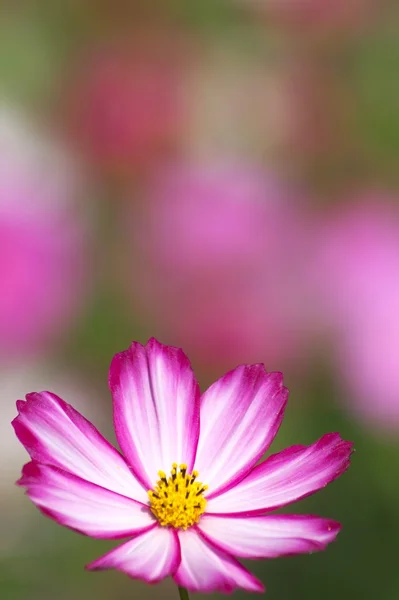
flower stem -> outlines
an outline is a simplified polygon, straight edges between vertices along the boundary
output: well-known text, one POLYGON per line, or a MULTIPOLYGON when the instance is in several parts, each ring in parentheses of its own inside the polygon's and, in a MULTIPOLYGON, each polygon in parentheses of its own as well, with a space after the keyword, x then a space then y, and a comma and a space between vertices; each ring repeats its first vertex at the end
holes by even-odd
POLYGON ((185 588, 181 587, 178 587, 179 594, 180 600, 189 600, 189 596, 188 592, 185 588))

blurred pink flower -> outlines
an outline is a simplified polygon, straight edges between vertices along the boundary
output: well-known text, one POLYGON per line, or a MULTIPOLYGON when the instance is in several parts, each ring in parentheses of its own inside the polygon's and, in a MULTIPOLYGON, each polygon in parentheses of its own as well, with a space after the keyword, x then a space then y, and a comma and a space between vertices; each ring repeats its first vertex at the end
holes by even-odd
POLYGON ((206 363, 239 362, 245 355, 252 360, 264 360, 268 366, 305 356, 304 343, 308 330, 305 274, 306 256, 305 222, 297 204, 298 198, 271 177, 254 167, 231 163, 207 165, 181 165, 164 171, 155 178, 149 191, 143 218, 134 218, 134 239, 139 239, 141 256, 144 260, 140 293, 135 279, 135 294, 143 293, 141 299, 149 315, 157 317, 161 327, 174 342, 184 345, 206 363))
POLYGON ((321 239, 321 262, 319 266, 319 279, 324 295, 324 304, 335 345, 335 358, 347 390, 348 406, 357 414, 372 423, 395 428, 399 427, 399 209, 393 198, 383 193, 368 193, 349 205, 337 210, 335 214, 327 216, 321 239))
POLYGON ((76 173, 60 149, 44 141, 40 132, 31 127, 18 115, 3 107, 0 110, 0 279, 1 283, 0 306, 0 360, 15 354, 35 352, 71 324, 72 319, 81 303, 84 290, 85 266, 86 259, 83 227, 78 215, 76 201, 77 185, 76 173))
POLYGON ((94 49, 82 60, 70 84, 72 92, 68 94, 71 132, 77 143, 95 164, 118 173, 144 166, 149 162, 174 150, 182 130, 183 96, 183 58, 187 56, 177 44, 151 37, 145 38, 138 36, 134 43, 104 46, 94 49))

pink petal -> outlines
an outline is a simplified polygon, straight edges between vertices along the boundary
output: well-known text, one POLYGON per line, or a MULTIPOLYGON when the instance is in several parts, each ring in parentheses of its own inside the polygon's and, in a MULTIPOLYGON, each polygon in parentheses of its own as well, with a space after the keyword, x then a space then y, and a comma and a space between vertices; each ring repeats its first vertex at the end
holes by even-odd
POLYGON ((130 349, 115 356, 111 364, 109 382, 114 402, 114 420, 116 433, 120 446, 129 460, 136 475, 148 489, 153 487, 159 470, 169 473, 173 463, 186 463, 190 472, 193 466, 199 433, 199 388, 189 361, 181 349, 162 345, 152 338, 145 347, 138 343, 132 343, 130 349))
POLYGON ((85 567, 90 570, 118 569, 133 578, 142 579, 149 583, 154 583, 159 581, 175 572, 180 561, 180 547, 175 529, 155 525, 151 529, 118 547, 85 567))
POLYGON ((146 529, 154 524, 154 519, 149 510, 140 503, 77 477, 58 468, 34 462, 30 462, 24 466, 22 476, 18 484, 27 488, 27 493, 30 498, 46 515, 51 517, 61 524, 93 537, 104 538, 112 538, 125 537, 146 529))
POLYGON ((13 425, 17 436, 28 452, 33 460, 59 467, 88 481, 147 504, 148 498, 146 491, 136 479, 122 456, 103 437, 94 426, 72 407, 51 392, 29 393, 24 401, 20 400, 16 403, 19 414, 14 420, 13 425))
POLYGON ((312 552, 325 549, 328 543, 334 541, 340 529, 340 523, 319 517, 300 515, 279 515, 255 517, 228 517, 204 515, 201 519, 198 528, 208 541, 215 543, 226 552, 245 558, 270 558, 312 552))
POLYGON ((181 548, 181 562, 173 578, 178 585, 184 587, 193 592, 212 592, 217 591, 225 593, 229 593, 239 587, 252 592, 264 592, 264 585, 258 580, 232 557, 224 552, 215 545, 202 538, 195 529, 191 528, 185 531, 179 530, 178 534, 181 548))
POLYGON ((277 454, 273 455, 259 465, 242 481, 235 487, 223 494, 209 501, 207 505, 207 512, 223 514, 233 513, 258 514, 274 509, 309 495, 324 487, 344 472, 349 466, 352 443, 342 440, 338 432, 325 435, 311 446, 293 446, 277 454))
POLYGON ((247 366, 241 366, 228 373, 211 386, 201 397, 201 426, 195 467, 199 472, 199 479, 209 486, 209 499, 234 485, 246 475, 269 447, 275 436, 281 423, 289 391, 282 385, 282 375, 278 373, 267 374, 262 364, 247 366))

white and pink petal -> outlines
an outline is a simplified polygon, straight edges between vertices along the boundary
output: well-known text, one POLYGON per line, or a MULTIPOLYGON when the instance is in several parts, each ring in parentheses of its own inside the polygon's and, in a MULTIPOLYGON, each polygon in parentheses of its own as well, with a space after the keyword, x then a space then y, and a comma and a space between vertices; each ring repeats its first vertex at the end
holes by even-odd
POLYGON ((212 543, 216 544, 226 552, 235 556, 252 559, 265 558, 272 558, 313 552, 323 550, 330 542, 334 541, 340 529, 340 524, 334 521, 315 516, 297 515, 273 515, 254 517, 232 517, 204 515, 201 520, 198 528, 203 536, 212 543))
POLYGON ((281 373, 267 373, 263 365, 241 366, 228 373, 211 386, 201 397, 201 425, 195 467, 199 472, 201 480, 208 485, 210 498, 233 486, 245 476, 268 449, 276 434, 282 421, 289 391, 284 387, 281 373))
POLYGON ((139 535, 133 539, 112 550, 85 567, 89 570, 117 569, 131 577, 144 580, 149 583, 156 583, 175 572, 180 562, 180 547, 176 531, 170 528, 154 525, 151 529, 139 535))
POLYGON ((45 465, 32 461, 24 466, 21 479, 17 483, 27 489, 27 494, 34 503, 48 516, 54 519, 60 524, 71 528, 92 537, 113 539, 130 536, 147 529, 153 525, 155 520, 149 509, 138 502, 89 482, 56 467, 45 465))
POLYGON ((254 468, 252 472, 242 481, 235 486, 219 496, 210 499, 207 504, 207 513, 256 515, 267 512, 305 497, 321 489, 338 477, 349 467, 353 444, 342 439, 338 433, 325 434, 315 443, 309 446, 293 446, 281 452, 271 456, 265 461, 254 468))
POLYGON ((54 394, 49 392, 27 394, 26 401, 17 401, 18 416, 14 419, 13 424, 17 436, 28 452, 33 460, 58 467, 90 482, 124 495, 146 504, 149 500, 146 491, 135 477, 132 470, 120 454, 98 431, 93 425, 71 406, 54 394))
POLYGON ((186 463, 190 472, 193 468, 199 433, 199 388, 189 361, 183 351, 177 348, 162 345, 153 338, 144 346, 134 342, 129 349, 115 356, 110 367, 109 383, 114 403, 114 420, 116 433, 119 444, 133 468, 136 475, 147 488, 152 488, 157 478, 158 470, 169 472, 173 463, 186 463))
POLYGON ((229 593, 239 588, 252 592, 264 592, 264 586, 234 558, 201 536, 195 528, 191 528, 185 531, 181 530, 178 533, 181 549, 181 562, 174 576, 175 583, 180 586, 194 592, 216 592, 229 593))

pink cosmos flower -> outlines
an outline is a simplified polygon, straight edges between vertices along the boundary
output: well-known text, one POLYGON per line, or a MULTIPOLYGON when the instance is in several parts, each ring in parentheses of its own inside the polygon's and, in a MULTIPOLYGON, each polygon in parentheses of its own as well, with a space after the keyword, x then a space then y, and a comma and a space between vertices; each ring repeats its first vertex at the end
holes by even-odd
POLYGON ((33 459, 25 466, 19 484, 26 487, 28 495, 43 513, 60 523, 92 537, 117 539, 132 538, 87 566, 91 570, 114 568, 149 582, 156 582, 170 575, 178 585, 194 591, 231 591, 237 587, 256 592, 263 591, 263 585, 233 557, 266 558, 323 550, 335 538, 341 526, 336 522, 314 516, 268 514, 272 510, 314 493, 348 469, 352 443, 342 440, 338 433, 327 434, 310 446, 293 446, 255 466, 271 444, 281 424, 288 395, 280 373, 267 373, 262 365, 241 366, 228 373, 201 395, 189 361, 181 349, 162 345, 152 338, 145 347, 136 342, 126 351, 116 355, 111 364, 109 382, 114 404, 114 421, 117 438, 125 458, 106 441, 94 426, 64 401, 51 392, 32 393, 16 403, 19 413, 13 423, 17 435, 33 459))

